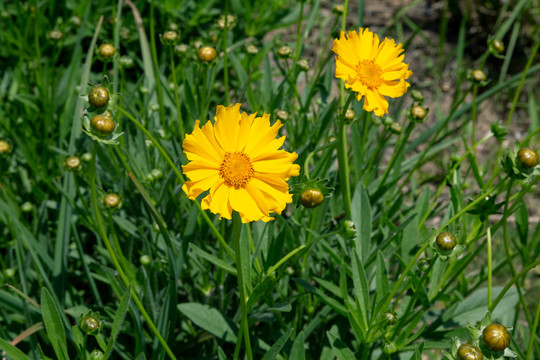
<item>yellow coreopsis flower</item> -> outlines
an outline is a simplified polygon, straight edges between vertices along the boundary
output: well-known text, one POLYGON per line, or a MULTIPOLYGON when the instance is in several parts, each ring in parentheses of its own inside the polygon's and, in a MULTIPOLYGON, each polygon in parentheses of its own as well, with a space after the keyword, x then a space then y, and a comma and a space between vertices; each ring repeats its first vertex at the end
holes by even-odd
POLYGON ((239 213, 243 222, 262 220, 266 222, 273 219, 269 213, 281 213, 288 203, 292 203, 292 196, 289 192, 289 187, 286 181, 292 176, 299 176, 300 166, 292 163, 299 156, 294 152, 290 153, 280 148, 284 144, 285 136, 276 139, 279 128, 283 127, 279 120, 270 126, 270 114, 265 114, 261 117, 240 112, 240 104, 224 107, 218 105, 214 125, 209 121, 200 129, 198 120, 196 121, 194 131, 186 136, 183 145, 183 150, 190 162, 183 167, 184 174, 191 180, 182 185, 184 191, 192 201, 204 191, 209 190, 209 194, 202 200, 202 208, 231 220, 233 209, 239 213))
POLYGON ((346 87, 358 93, 357 99, 360 100, 365 96, 363 109, 367 111, 373 111, 378 117, 388 113, 388 102, 384 96, 395 98, 402 96, 410 85, 404 80, 411 76, 412 72, 408 70, 408 65, 402 62, 404 58, 402 44, 396 44, 394 40, 386 38, 381 42, 377 35, 366 29, 359 28, 359 33, 350 30, 345 36, 345 32, 341 32, 339 39, 334 39, 332 51, 336 54, 336 77, 342 79, 346 82, 346 87))

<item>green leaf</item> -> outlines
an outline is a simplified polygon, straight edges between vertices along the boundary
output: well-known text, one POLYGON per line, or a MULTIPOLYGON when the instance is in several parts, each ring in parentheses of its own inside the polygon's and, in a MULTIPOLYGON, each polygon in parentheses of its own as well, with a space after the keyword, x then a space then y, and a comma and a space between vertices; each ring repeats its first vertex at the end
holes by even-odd
POLYGON ((404 228, 403 232, 401 246, 401 256, 404 262, 408 264, 417 252, 420 238, 417 227, 417 221, 412 221, 404 228))
POLYGON ((218 356, 219 360, 226 360, 227 358, 225 353, 221 347, 218 347, 218 356))
POLYGON ((67 348, 65 332, 60 313, 54 300, 48 290, 44 287, 41 292, 41 304, 42 314, 46 331, 56 355, 59 359, 69 359, 67 348))
POLYGON ((301 331, 296 338, 291 348, 289 359, 300 360, 305 360, 305 346, 304 342, 305 340, 304 333, 305 332, 301 331))
POLYGON ((353 280, 355 300, 359 306, 358 310, 361 314, 363 322, 361 324, 363 328, 364 332, 366 332, 368 325, 368 317, 369 295, 369 291, 367 279, 364 267, 356 252, 353 252, 352 257, 352 266, 351 264, 353 280))
POLYGON ((227 342, 236 343, 237 337, 236 335, 238 331, 236 324, 227 318, 218 310, 207 305, 196 303, 184 303, 178 305, 178 309, 196 325, 213 335, 227 342))
POLYGON ((368 193, 361 182, 357 187, 353 196, 351 207, 351 219, 356 225, 357 232, 354 239, 355 243, 356 251, 362 261, 368 258, 371 238, 371 229, 372 219, 370 202, 368 193))
MULTIPOLYGON (((442 316, 444 322, 443 327, 449 327, 453 328, 457 326, 464 326, 468 323, 476 323, 481 321, 486 314, 487 306, 487 288, 483 288, 476 291, 463 300, 446 310, 442 316)), ((513 310, 519 299, 517 291, 513 286, 505 295, 492 314, 493 320, 503 324, 511 324, 514 322, 515 312, 513 310)), ((502 289, 502 287, 492 287, 492 297, 495 299, 502 289)))
POLYGON ((354 354, 344 343, 339 337, 340 336, 328 331, 327 334, 330 344, 336 355, 339 360, 356 360, 354 354))
POLYGON ((112 324, 111 333, 104 356, 104 359, 108 359, 112 351, 115 342, 121 330, 123 322, 125 318, 130 300, 131 296, 131 286, 130 284, 122 297, 120 304, 116 313, 112 324))
POLYGON ((389 284, 385 260, 381 251, 378 251, 377 255, 376 276, 376 293, 377 301, 379 302, 383 301, 386 296, 388 295, 389 291, 389 284))
POLYGON ((285 344, 291 335, 293 330, 291 327, 288 332, 282 335, 272 346, 265 354, 262 360, 271 360, 275 359, 279 352, 285 344))
POLYGON ((189 243, 189 247, 200 257, 208 261, 218 267, 226 271, 235 276, 237 275, 236 269, 235 269, 224 261, 214 256, 203 250, 194 244, 193 243, 189 243))
POLYGON ((251 248, 250 243, 249 232, 246 225, 241 226, 240 239, 240 249, 241 261, 243 277, 244 286, 246 290, 246 296, 250 295, 253 289, 252 287, 251 272, 252 261, 251 260, 251 248))
POLYGON ((3 350, 7 356, 8 356, 13 360, 30 360, 30 358, 26 356, 23 352, 16 347, 12 345, 8 342, 2 339, 0 339, 0 350, 3 350))

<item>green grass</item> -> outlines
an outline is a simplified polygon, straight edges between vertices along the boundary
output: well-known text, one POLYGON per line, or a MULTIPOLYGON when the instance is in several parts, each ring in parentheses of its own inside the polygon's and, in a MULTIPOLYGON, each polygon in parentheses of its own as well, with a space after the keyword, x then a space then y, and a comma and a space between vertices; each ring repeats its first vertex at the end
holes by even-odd
MULTIPOLYGON (((419 1, 395 11, 384 27, 377 27, 369 3, 349 1, 345 18, 329 10, 336 3, 323 1, 121 1, 3 2, 0 8, 0 137, 11 149, 0 155, 0 283, 0 349, 11 359, 94 359, 99 351, 104 358, 141 359, 187 358, 250 359, 437 359, 455 356, 456 343, 476 341, 474 328, 484 327, 490 319, 511 328, 511 349, 520 360, 540 358, 540 287, 535 269, 540 259, 540 226, 537 221, 539 167, 525 171, 516 159, 519 147, 540 148, 538 53, 538 3, 523 0, 515 2, 473 1, 475 8, 455 7, 453 2, 440 2, 430 19, 426 2, 419 1), (279 134, 286 135, 285 149, 297 152, 301 175, 289 180, 296 197, 274 221, 240 225, 239 221, 222 220, 185 196, 182 142, 197 120, 213 119, 217 106, 240 102, 247 113, 270 114, 272 121, 289 116, 279 134), (330 47, 344 24, 349 31, 362 26, 402 43, 412 74, 408 93, 390 101, 390 113, 382 119, 366 111, 334 77, 335 61, 330 47), (83 111, 90 111, 86 96, 95 84, 105 84, 114 96, 114 121, 118 123, 118 145, 95 141, 83 131, 83 111), (298 193, 306 184, 324 187, 324 202, 313 209, 298 205, 298 193), (453 252, 441 253, 433 243, 437 233, 451 231, 459 243, 453 252), (213 46, 219 56, 207 64, 197 59, 197 44, 213 46), (172 28, 180 34, 176 45, 187 44, 185 53, 161 41, 161 35, 172 28), (414 103, 429 109, 425 122, 414 121, 409 111, 414 103), (107 62, 96 51, 103 42, 115 45, 116 55, 107 62), (103 205, 103 198, 111 192, 120 195, 121 205, 113 210, 103 205), (506 49, 498 58, 487 44, 494 38, 502 40, 506 49), (469 80, 472 69, 483 69, 489 80, 481 84, 469 80), (83 163, 76 171, 66 168, 66 157, 78 156, 83 163), (236 19, 230 27, 220 28, 217 20, 229 13, 236 19), (99 328, 91 332, 87 316, 99 317, 99 328), (277 52, 283 46, 291 47, 291 55, 283 59, 277 52), (345 121, 345 109, 354 109, 354 121, 345 121), (50 30, 61 30, 62 39, 52 40, 50 30), (307 59, 311 70, 304 72, 299 60, 307 59), (398 317, 393 324, 385 319, 389 311, 398 317), (247 45, 256 45, 258 52, 249 54, 247 45), (413 98, 413 91, 420 91, 426 99, 413 98)), ((487 358, 498 357, 480 346, 487 358)))

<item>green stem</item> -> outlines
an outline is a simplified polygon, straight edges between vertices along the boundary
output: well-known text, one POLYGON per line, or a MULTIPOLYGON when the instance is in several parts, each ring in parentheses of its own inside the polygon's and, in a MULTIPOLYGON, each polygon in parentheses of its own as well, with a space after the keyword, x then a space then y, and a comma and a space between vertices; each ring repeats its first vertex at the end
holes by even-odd
POLYGON ((249 326, 247 317, 246 298, 244 286, 244 278, 240 245, 241 220, 239 213, 235 211, 233 214, 233 240, 236 257, 237 276, 240 302, 241 314, 241 326, 243 330, 243 336, 245 341, 246 353, 248 360, 252 360, 253 359, 249 335, 249 326))
POLYGON ((529 342, 527 348, 527 354, 526 359, 533 359, 532 354, 533 356, 533 345, 535 341, 536 337, 536 329, 537 329, 540 317, 540 296, 537 303, 535 316, 534 320, 533 325, 530 329, 529 336, 529 342))
POLYGON ((391 158, 389 163, 386 168, 381 180, 379 184, 379 189, 383 186, 391 171, 396 161, 401 154, 407 143, 407 141, 414 128, 415 124, 412 120, 406 130, 405 134, 399 138, 398 143, 399 141, 399 147, 395 150, 394 150, 391 158))
POLYGON ((539 265, 540 265, 540 259, 537 259, 537 260, 530 264, 526 267, 520 272, 515 275, 504 287, 492 304, 489 308, 488 310, 492 313, 507 292, 514 284, 516 282, 522 277, 527 274, 530 270, 539 265))
POLYGON ((225 20, 224 22, 225 24, 223 42, 223 53, 224 51, 223 60, 224 83, 225 91, 225 106, 228 106, 230 104, 229 93, 229 85, 228 62, 228 52, 227 48, 228 44, 228 34, 229 26, 228 28, 229 8, 229 1, 227 0, 225 2, 225 20))
MULTIPOLYGON (((344 4, 344 8, 342 16, 341 30, 344 32, 346 27, 346 21, 348 10, 348 0, 345 0, 344 4)), ((345 105, 344 107, 345 101, 344 82, 340 80, 339 84, 340 88, 340 103, 341 105, 344 109, 343 113, 345 113, 346 109, 345 105)))
POLYGON ((159 107, 160 119, 162 126, 165 126, 165 112, 163 98, 161 79, 159 75, 159 64, 157 56, 156 44, 155 37, 155 23, 154 8, 155 10, 154 0, 150 1, 150 41, 152 60, 155 76, 155 80, 156 90, 158 101, 159 107))
MULTIPOLYGON (((504 206, 502 223, 503 229, 503 241, 505 252, 509 268, 510 268, 511 274, 514 278, 516 275, 516 271, 513 264, 512 259, 512 255, 510 249, 508 235, 508 227, 507 225, 510 214, 508 211, 509 204, 511 200, 511 191, 514 179, 511 178, 508 184, 505 200, 504 206)), ((521 305, 529 327, 532 325, 530 315, 524 298, 519 284, 516 288, 518 293, 521 305)))
POLYGON ((174 60, 174 52, 172 47, 171 46, 170 53, 170 57, 172 76, 174 87, 175 98, 175 102, 177 113, 179 132, 180 130, 179 138, 182 140, 184 137, 185 133, 180 105, 178 86, 177 82, 176 73, 176 68, 174 60))
POLYGON ((489 225, 489 224, 486 220, 487 226, 487 258, 488 264, 487 262, 488 270, 487 268, 488 274, 488 307, 490 307, 492 303, 492 250, 491 233, 489 225))
POLYGON ((347 126, 345 120, 345 114, 347 109, 355 96, 354 92, 351 92, 344 107, 341 111, 340 118, 338 141, 338 162, 340 183, 340 187, 344 204, 346 216, 351 217, 351 191, 350 186, 347 141, 347 126))
MULTIPOLYGON (((92 159, 90 163, 89 180, 93 209, 99 233, 106 247, 115 268, 125 286, 127 287, 131 285, 122 268, 119 262, 115 251, 112 247, 104 227, 98 205, 96 187, 96 164, 97 142, 94 142, 92 153, 92 159)), ((176 359, 164 338, 160 334, 144 307, 140 301, 136 292, 133 286, 131 286, 131 296, 137 307, 141 313, 151 331, 156 337, 163 347, 171 359, 176 359)))
MULTIPOLYGON (((180 172, 178 168, 174 163, 160 144, 140 122, 136 120, 133 116, 128 113, 121 107, 117 106, 117 110, 127 117, 131 121, 138 127, 153 144, 158 150, 175 173, 182 184, 184 184, 185 180, 183 176, 180 172)), ((234 254, 231 248, 225 241, 223 237, 217 229, 211 220, 201 207, 200 202, 194 201, 201 215, 216 237, 220 243, 224 248, 227 252, 230 257, 234 260, 234 254)))
POLYGON ((512 103, 512 107, 508 115, 506 127, 510 126, 509 125, 517 104, 521 90, 527 76, 529 68, 530 68, 535 58, 540 45, 540 39, 538 39, 540 33, 538 30, 535 35, 535 40, 536 40, 534 45, 527 63, 524 69, 514 96, 512 103))

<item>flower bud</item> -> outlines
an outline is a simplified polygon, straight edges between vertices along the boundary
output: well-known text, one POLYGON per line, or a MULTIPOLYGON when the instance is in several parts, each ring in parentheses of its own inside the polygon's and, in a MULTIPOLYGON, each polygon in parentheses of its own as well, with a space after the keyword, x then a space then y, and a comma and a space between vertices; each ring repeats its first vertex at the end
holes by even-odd
POLYGON ((152 169, 150 173, 151 174, 153 179, 156 180, 158 180, 162 178, 163 174, 161 170, 157 169, 152 169))
POLYGON ((539 158, 537 152, 529 148, 521 148, 518 152, 518 157, 519 161, 524 168, 529 169, 533 168, 537 166, 539 162, 539 158))
POLYGON ((391 343, 385 343, 383 347, 383 352, 386 354, 392 354, 396 352, 397 351, 397 347, 395 343, 393 342, 389 342, 391 343))
POLYGON ((458 358, 461 360, 481 360, 483 359, 483 355, 480 349, 477 347, 470 344, 461 344, 458 349, 457 352, 458 358))
POLYGON ((90 360, 104 360, 105 358, 105 356, 103 352, 98 349, 94 349, 91 353, 90 356, 90 360))
POLYGON ((310 187, 304 190, 301 194, 300 199, 300 203, 306 208, 313 208, 318 206, 322 203, 324 199, 324 195, 323 194, 318 188, 310 187))
POLYGON ((236 24, 236 17, 230 14, 226 15, 228 16, 222 15, 217 21, 217 25, 221 30, 225 30, 226 26, 229 30, 236 24), (227 22, 225 22, 225 20, 227 17, 227 22))
POLYGON ((106 43, 100 45, 98 51, 101 56, 106 59, 111 59, 114 55, 116 51, 115 47, 111 44, 106 43))
POLYGON ((487 347, 491 350, 497 352, 501 352, 505 350, 510 344, 511 339, 510 334, 507 329, 503 325, 496 323, 492 323, 484 328, 482 332, 482 338, 487 347))
POLYGON ((84 162, 90 162, 92 158, 92 154, 87 152, 88 153, 84 153, 81 157, 81 160, 84 162))
POLYGON ((173 22, 172 21, 169 25, 169 29, 173 31, 178 31, 179 27, 179 25, 177 23, 173 22))
POLYGON ((180 56, 184 56, 189 51, 189 47, 187 44, 183 44, 183 43, 175 46, 175 50, 176 54, 180 56))
POLYGON ((199 49, 197 53, 198 59, 203 62, 211 62, 215 60, 217 56, 217 54, 216 50, 212 47, 208 46, 204 46, 199 49))
POLYGON ((203 42, 200 40, 198 39, 193 41, 193 47, 196 49, 198 49, 202 47, 203 46, 203 42))
POLYGON ((82 24, 82 20, 77 16, 71 16, 69 20, 71 24, 77 27, 80 27, 82 24))
POLYGON ((95 108, 102 108, 106 106, 107 106, 109 99, 109 92, 105 87, 101 86, 98 86, 93 88, 90 92, 88 96, 88 100, 91 106, 95 108))
POLYGON ((427 114, 427 109, 419 105, 415 105, 411 108, 410 113, 411 115, 414 120, 420 122, 424 120, 427 114))
POLYGON ((120 57, 119 62, 121 66, 127 69, 129 69, 133 67, 134 66, 134 62, 132 58, 131 57, 127 55, 124 55, 120 57))
POLYGON ((67 170, 75 171, 79 169, 81 165, 81 163, 80 159, 76 156, 69 156, 65 161, 65 166, 69 169, 67 170))
POLYGON ((88 335, 95 333, 98 334, 102 327, 102 323, 100 321, 100 317, 98 312, 93 312, 91 311, 86 314, 81 316, 79 320, 79 326, 82 331, 88 335))
POLYGON ((485 82, 487 80, 487 76, 486 75, 482 70, 478 69, 473 69, 470 74, 470 78, 472 81, 480 84, 485 82))
POLYGON ((0 140, 0 155, 8 154, 11 150, 11 146, 10 143, 4 140, 0 140))
POLYGON ((495 122, 491 124, 490 128, 495 138, 500 141, 504 140, 504 139, 508 133, 508 131, 507 127, 503 125, 499 122, 495 122))
POLYGON ((102 115, 96 115, 91 121, 91 129, 99 135, 105 137, 106 137, 112 134, 116 127, 114 121, 109 117, 102 115))
POLYGON ((292 52, 291 48, 288 46, 281 46, 277 51, 277 53, 278 57, 283 58, 289 58, 292 52))
POLYGON ((422 102, 424 101, 424 96, 422 92, 416 89, 415 89, 411 91, 411 96, 413 99, 414 100, 421 103, 422 102))
POLYGON ((420 271, 423 272, 427 271, 429 269, 430 265, 430 261, 428 258, 422 257, 424 258, 420 258, 417 262, 417 265, 420 271))
POLYGON ((6 268, 4 271, 4 276, 7 278, 12 278, 14 277, 16 272, 15 269, 11 268, 6 268))
POLYGON ((140 260, 141 265, 146 265, 150 264, 151 260, 151 258, 150 256, 145 254, 145 255, 140 256, 139 262, 140 260))
POLYGON ((354 110, 349 108, 346 112, 345 115, 345 119, 346 123, 350 123, 354 121, 355 117, 355 113, 354 110))
POLYGON ((57 30, 51 30, 48 34, 49 39, 52 41, 56 42, 60 41, 63 37, 63 33, 61 31, 57 30))
POLYGON ((390 128, 389 128, 392 133, 398 135, 402 132, 402 128, 400 124, 396 122, 393 122, 390 126, 390 128))
POLYGON ((456 237, 453 234, 449 232, 442 232, 436 236, 436 243, 439 249, 445 251, 453 250, 457 243, 456 237))
POLYGON ((120 198, 117 194, 113 193, 109 193, 104 197, 103 202, 105 206, 111 209, 113 209, 119 206, 120 202, 120 198))
POLYGON ((384 118, 383 116, 382 122, 385 126, 390 127, 394 122, 393 118, 390 116, 385 116, 384 118))
POLYGON ((130 36, 130 31, 129 29, 125 27, 121 27, 120 32, 120 37, 124 40, 128 40, 130 36))
POLYGON ((285 110, 281 109, 277 109, 275 113, 277 119, 283 122, 285 122, 289 120, 290 116, 289 112, 288 112, 285 110))
POLYGON ((342 15, 344 11, 344 5, 342 4, 335 4, 332 8, 332 12, 337 15, 342 15))
POLYGON ((357 231, 355 222, 349 219, 346 219, 348 220, 343 221, 343 228, 347 237, 353 237, 355 236, 357 231))
POLYGON ((162 36, 162 38, 163 42, 167 45, 174 45, 178 39, 178 34, 174 31, 166 31, 162 36))
POLYGON ((493 39, 490 44, 491 45, 490 48, 492 48, 496 53, 500 54, 504 52, 505 48, 504 44, 501 40, 497 39, 493 39))
POLYGON ((245 47, 246 52, 250 55, 256 55, 259 51, 258 47, 252 44, 247 44, 245 47))
POLYGON ((299 59, 297 63, 297 65, 302 71, 306 72, 310 70, 310 65, 308 60, 306 59, 299 59))
POLYGON ((388 323, 392 325, 396 323, 397 319, 397 314, 393 311, 388 311, 384 313, 384 320, 388 323))
POLYGON ((34 208, 34 205, 30 202, 26 201, 28 202, 24 202, 21 206, 21 211, 25 213, 31 212, 34 208))

